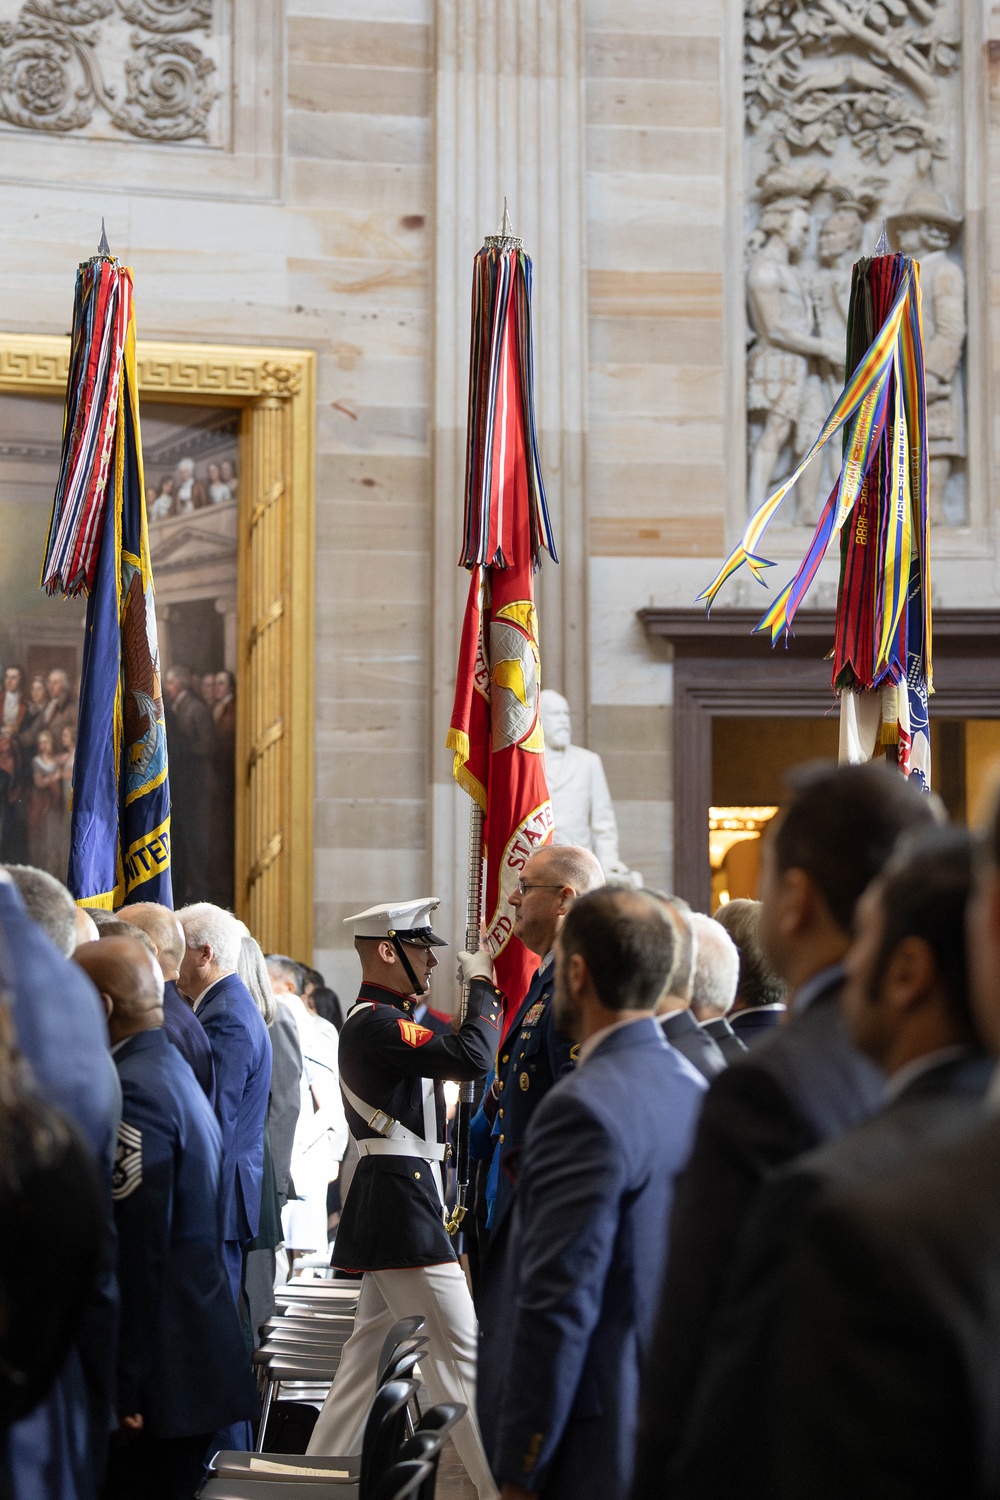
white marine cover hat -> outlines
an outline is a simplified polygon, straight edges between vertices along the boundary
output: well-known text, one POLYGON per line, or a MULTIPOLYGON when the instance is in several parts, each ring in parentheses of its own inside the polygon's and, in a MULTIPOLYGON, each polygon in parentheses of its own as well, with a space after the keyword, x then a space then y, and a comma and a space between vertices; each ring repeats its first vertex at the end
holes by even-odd
POLYGON ((448 946, 447 942, 433 931, 430 918, 440 903, 439 898, 434 896, 373 906, 362 912, 344 919, 345 925, 351 925, 355 939, 379 940, 396 938, 402 942, 424 947, 448 946))

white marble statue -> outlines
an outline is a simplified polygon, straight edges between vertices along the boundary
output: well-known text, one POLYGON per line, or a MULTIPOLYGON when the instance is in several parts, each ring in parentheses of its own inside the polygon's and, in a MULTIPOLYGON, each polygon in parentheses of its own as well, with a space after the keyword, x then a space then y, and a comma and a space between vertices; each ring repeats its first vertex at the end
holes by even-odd
POLYGON ((545 688, 540 695, 540 709, 544 735, 546 776, 553 807, 554 827, 553 841, 557 844, 582 846, 597 855, 607 879, 638 886, 642 884, 642 875, 629 869, 620 859, 616 818, 600 755, 572 743, 572 729, 569 703, 560 693, 545 688))

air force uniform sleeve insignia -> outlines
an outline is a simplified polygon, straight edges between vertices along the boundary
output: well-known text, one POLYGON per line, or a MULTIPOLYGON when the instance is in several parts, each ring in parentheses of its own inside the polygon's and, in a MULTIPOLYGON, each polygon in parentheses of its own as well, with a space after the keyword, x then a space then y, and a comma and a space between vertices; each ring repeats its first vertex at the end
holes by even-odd
POLYGON ((415 1048, 423 1045, 434 1038, 435 1032, 413 1021, 400 1019, 398 1023, 402 1040, 410 1046, 415 1048))
POLYGON ((142 1183, 142 1135, 140 1130, 124 1121, 120 1121, 112 1180, 112 1199, 118 1203, 130 1196, 142 1183))

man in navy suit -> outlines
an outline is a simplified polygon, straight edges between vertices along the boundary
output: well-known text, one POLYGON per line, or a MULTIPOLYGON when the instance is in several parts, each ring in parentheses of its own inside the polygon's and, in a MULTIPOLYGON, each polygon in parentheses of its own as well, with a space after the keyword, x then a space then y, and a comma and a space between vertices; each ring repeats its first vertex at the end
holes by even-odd
MULTIPOLYGON (((529 1121, 555 1081, 574 1066, 575 1046, 553 1032, 551 1003, 554 977, 553 943, 574 898, 605 883, 602 867, 594 854, 581 846, 543 847, 526 862, 520 879, 508 899, 514 914, 513 935, 542 959, 522 1003, 518 1006, 497 1057, 495 1072, 471 1126, 472 1155, 489 1163, 485 1181, 486 1235, 473 1285, 481 1342, 489 1342, 510 1311, 505 1299, 503 1267, 507 1249, 516 1175, 529 1121)), ((480 1360, 476 1402, 485 1449, 489 1453, 494 1435, 499 1392, 494 1364, 480 1360)), ((493 971, 488 955, 460 955, 466 975, 475 973, 492 981, 493 971)))
POLYGON ((178 914, 187 942, 179 968, 178 987, 194 1006, 195 1014, 207 1033, 214 1060, 216 1083, 216 1114, 222 1130, 222 1190, 224 1259, 235 1302, 240 1306, 245 1269, 245 1254, 258 1231, 263 1171, 263 1135, 271 1077, 271 1043, 265 1023, 251 995, 236 972, 242 931, 232 914, 207 902, 183 908, 178 914))
POLYGON ((190 1005, 179 992, 176 982, 185 947, 184 933, 176 914, 170 909, 157 903, 147 902, 124 906, 118 914, 121 922, 139 928, 152 941, 164 980, 164 1029, 169 1039, 186 1059, 210 1103, 215 1104, 215 1073, 211 1046, 204 1028, 190 1005))
MULTIPOLYGON (((100 1169, 110 1241, 112 1234, 110 1188, 121 1101, 116 1073, 107 1056, 105 1026, 98 996, 86 976, 68 958, 76 943, 76 909, 67 889, 43 871, 20 867, 14 875, 29 891, 33 921, 12 878, 0 868, 0 939, 6 956, 3 966, 19 1049, 30 1067, 34 1086, 42 1098, 69 1118, 80 1132, 100 1169)), ((111 1414, 117 1294, 110 1243, 79 1335, 51 1390, 33 1411, 10 1429, 7 1457, 8 1476, 14 1500, 92 1500, 103 1472, 111 1414)))
POLYGON ((714 1079, 705 1100, 690 1160, 679 1183, 659 1319, 644 1377, 635 1499, 661 1495, 665 1475, 681 1441, 741 1229, 764 1179, 809 1149, 833 1139, 874 1112, 882 1104, 883 1075, 849 1040, 838 1008, 855 906, 867 886, 887 863, 901 834, 933 824, 935 811, 929 798, 883 763, 799 768, 790 781, 790 794, 761 841, 762 946, 792 993, 791 1018, 745 1058, 714 1079))
POLYGON ((687 902, 675 896, 652 892, 664 904, 675 931, 675 964, 656 1007, 659 1023, 669 1043, 686 1058, 703 1077, 710 1081, 727 1067, 727 1060, 719 1044, 698 1022, 691 1009, 696 976, 697 942, 692 913, 687 902))
POLYGON ((705 1083, 665 1039, 652 1014, 674 961, 675 930, 661 902, 644 893, 612 888, 583 895, 569 911, 556 942, 555 1025, 580 1043, 578 1066, 555 1085, 535 1113, 524 1149, 508 1263, 512 1273, 509 1317, 481 1356, 500 1363, 503 1380, 493 1464, 503 1500, 519 1500, 531 1494, 568 1500, 587 1494, 622 1500, 631 1483, 640 1369, 652 1331, 675 1177, 688 1154, 705 1083))
POLYGON ((76 960, 96 985, 107 1013, 112 1055, 122 1084, 123 1104, 113 1186, 121 1298, 116 1407, 120 1427, 112 1446, 102 1500, 131 1500, 140 1494, 154 1500, 189 1500, 197 1485, 207 1444, 218 1427, 254 1416, 258 1400, 222 1258, 220 1180, 222 1141, 220 1129, 203 1091, 163 1028, 163 979, 155 959, 135 938, 106 936, 77 950, 76 960))
POLYGON ((787 1012, 786 1003, 787 987, 771 968, 760 942, 761 906, 760 901, 737 898, 720 907, 713 919, 725 929, 737 947, 739 958, 739 976, 735 1000, 727 1018, 732 1029, 750 1051, 767 1037, 773 1028, 781 1023, 787 1012))
POLYGON ((740 960, 738 950, 728 933, 713 919, 701 913, 691 913, 690 919, 693 927, 696 946, 696 963, 691 1002, 691 1011, 702 1030, 716 1042, 728 1064, 741 1061, 748 1049, 731 1027, 728 1016, 737 992, 740 960))

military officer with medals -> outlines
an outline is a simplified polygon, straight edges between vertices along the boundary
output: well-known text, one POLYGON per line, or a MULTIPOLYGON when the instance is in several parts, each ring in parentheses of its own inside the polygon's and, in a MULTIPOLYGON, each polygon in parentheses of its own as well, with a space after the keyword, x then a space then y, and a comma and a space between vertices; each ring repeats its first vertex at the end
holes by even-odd
MULTIPOLYGON (((478 1394, 480 1428, 489 1454, 500 1392, 496 1382, 497 1368, 489 1353, 495 1332, 510 1311, 505 1267, 518 1160, 532 1114, 557 1079, 574 1065, 576 1048, 554 1033, 551 1005, 554 981, 553 949, 558 930, 574 898, 605 883, 602 867, 594 854, 581 846, 543 846, 525 864, 522 876, 508 900, 514 912, 514 935, 542 961, 507 1033, 496 1061, 496 1074, 471 1125, 471 1153, 489 1163, 485 1192, 487 1203, 487 1234, 475 1280, 476 1311, 481 1325, 478 1394)), ((488 954, 482 951, 475 955, 460 954, 465 979, 493 977, 488 954)))
POLYGON ((462 1402, 470 1413, 453 1431, 454 1445, 482 1500, 492 1500, 496 1493, 475 1420, 477 1325, 467 1283, 444 1223, 443 1173, 446 1156, 443 1080, 470 1081, 486 1074, 496 1053, 502 1018, 502 997, 488 977, 471 983, 466 1017, 459 1030, 441 1036, 413 1018, 429 991, 438 947, 446 945, 430 926, 436 897, 377 906, 348 919, 362 966, 362 986, 340 1034, 340 1075, 348 1122, 360 1157, 343 1209, 332 1261, 338 1269, 363 1273, 356 1323, 308 1447, 311 1455, 359 1452, 364 1421, 375 1391, 377 1361, 385 1336, 399 1317, 422 1314, 429 1345, 420 1370, 433 1402, 462 1402))

